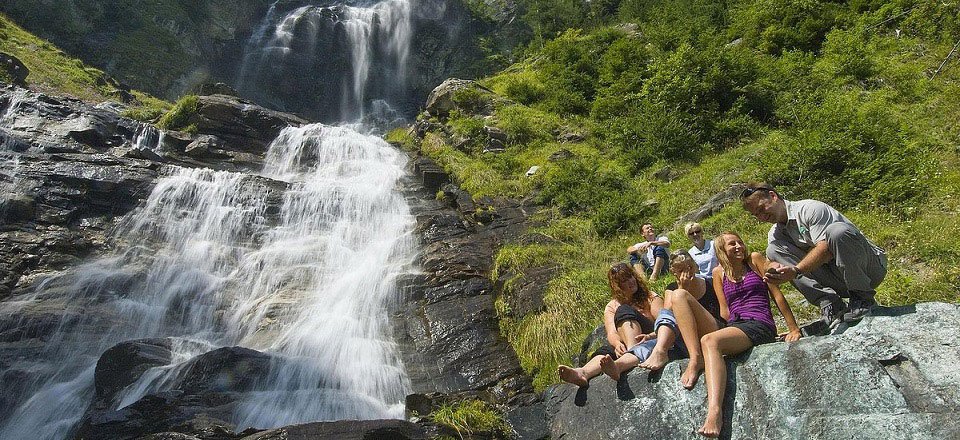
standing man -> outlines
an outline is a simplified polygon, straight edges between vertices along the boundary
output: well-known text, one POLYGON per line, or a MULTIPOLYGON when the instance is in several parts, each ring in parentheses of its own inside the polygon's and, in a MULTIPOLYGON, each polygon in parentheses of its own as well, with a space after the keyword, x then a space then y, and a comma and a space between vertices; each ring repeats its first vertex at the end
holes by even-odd
POLYGON ((855 322, 867 315, 875 304, 876 287, 881 283, 887 272, 887 258, 885 252, 867 239, 852 222, 831 206, 816 200, 787 201, 771 185, 764 183, 749 183, 739 196, 744 208, 760 221, 774 224, 768 234, 767 258, 779 264, 773 264, 764 277, 766 281, 777 284, 791 281, 810 303, 820 306, 824 323, 831 326, 840 321, 855 322), (840 297, 849 297, 848 309, 840 297))
POLYGON ((637 243, 627 248, 627 253, 630 254, 630 261, 636 270, 638 264, 642 265, 643 272, 648 274, 650 283, 656 281, 659 276, 667 273, 668 267, 670 240, 665 236, 657 237, 654 229, 651 223, 644 223, 641 228, 641 232, 646 241, 637 243))

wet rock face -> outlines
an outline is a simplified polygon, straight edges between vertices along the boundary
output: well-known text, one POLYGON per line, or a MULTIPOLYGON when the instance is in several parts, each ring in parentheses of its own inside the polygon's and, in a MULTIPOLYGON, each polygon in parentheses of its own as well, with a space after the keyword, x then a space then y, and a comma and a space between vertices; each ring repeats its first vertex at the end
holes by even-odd
POLYGON ((504 202, 496 208, 495 219, 487 224, 480 223, 473 217, 429 201, 418 218, 418 231, 423 247, 420 265, 425 274, 412 281, 406 292, 398 329, 398 338, 414 391, 419 392, 461 393, 485 396, 487 400, 503 403, 531 397, 532 388, 528 378, 523 374, 512 348, 500 335, 494 305, 495 289, 489 278, 494 253, 503 239, 519 232, 526 214, 523 206, 515 202, 504 202))
POLYGON ((147 370, 154 367, 168 365, 172 362, 171 339, 164 338, 160 339, 149 339, 123 342, 105 351, 98 361, 95 373, 96 400, 108 403, 114 401, 118 392, 137 381, 147 370))
MULTIPOLYGON (((960 409, 960 375, 953 366, 960 362, 957 335, 960 330, 960 306, 953 304, 925 303, 912 306, 877 310, 854 327, 841 327, 830 336, 805 338, 794 344, 778 343, 759 346, 747 354, 728 359, 728 376, 722 438, 787 439, 911 438, 926 439, 955 438, 960 431, 960 420, 955 416, 960 409)), ((692 391, 683 390, 678 380, 687 361, 670 362, 660 375, 633 370, 618 385, 604 375, 593 380, 587 389, 567 384, 555 385, 546 394, 552 436, 556 438, 582 439, 612 436, 619 438, 699 438, 695 433, 705 417, 706 395, 703 377, 692 391)))
POLYGON ((410 422, 398 420, 370 420, 368 421, 343 421, 311 423, 291 426, 269 430, 243 437, 243 440, 308 440, 331 439, 354 440, 417 440, 430 438, 421 428, 410 422))
POLYGON ((306 124, 305 120, 290 114, 272 111, 236 97, 227 95, 199 96, 198 108, 189 123, 196 124, 200 133, 215 133, 228 144, 239 150, 262 155, 269 144, 283 128, 290 126, 298 126, 306 124))
POLYGON ((9 88, 0 90, 0 133, 5 148, 0 150, 0 249, 0 300, 14 291, 26 288, 34 281, 33 275, 66 268, 105 246, 105 231, 113 226, 116 219, 133 209, 149 192, 162 167, 161 163, 110 154, 110 147, 130 142, 136 122, 122 119, 109 110, 88 106, 79 102, 26 93, 24 89, 9 88))
POLYGON ((149 393, 130 405, 116 409, 116 393, 137 381, 149 368, 171 364, 171 340, 167 338, 129 341, 116 345, 105 352, 98 362, 95 378, 97 394, 94 402, 81 421, 77 434, 77 438, 94 439, 111 439, 132 438, 168 430, 180 433, 202 435, 213 431, 227 438, 240 438, 232 431, 236 428, 229 422, 235 405, 248 392, 256 390, 256 384, 270 373, 271 356, 244 347, 226 347, 207 352, 192 359, 182 366, 167 391, 149 393))

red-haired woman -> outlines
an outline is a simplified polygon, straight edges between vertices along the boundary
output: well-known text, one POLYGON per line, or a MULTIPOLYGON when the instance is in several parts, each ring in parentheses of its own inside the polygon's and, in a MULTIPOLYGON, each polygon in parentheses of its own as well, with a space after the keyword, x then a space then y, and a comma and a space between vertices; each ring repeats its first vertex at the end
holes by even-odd
POLYGON ((604 309, 604 326, 608 344, 601 347, 583 367, 577 368, 561 365, 557 368, 560 380, 580 386, 586 386, 589 380, 602 372, 601 365, 615 362, 624 369, 631 368, 637 365, 640 359, 628 350, 638 345, 646 334, 653 333, 654 323, 662 305, 662 300, 650 290, 643 276, 636 273, 634 269, 625 263, 616 263, 609 270, 607 276, 612 298, 604 309))

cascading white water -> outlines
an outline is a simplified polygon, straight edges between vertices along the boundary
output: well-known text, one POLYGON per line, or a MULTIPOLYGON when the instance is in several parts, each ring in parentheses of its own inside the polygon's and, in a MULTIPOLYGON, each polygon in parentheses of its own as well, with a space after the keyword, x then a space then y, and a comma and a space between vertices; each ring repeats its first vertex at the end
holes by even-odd
POLYGON ((283 15, 276 13, 277 2, 271 5, 265 17, 248 41, 236 82, 237 88, 241 93, 249 94, 283 109, 283 104, 264 94, 260 83, 267 81, 289 81, 282 67, 290 64, 297 65, 297 69, 313 69, 334 71, 347 66, 344 76, 333 80, 339 82, 339 121, 361 120, 374 100, 383 100, 386 96, 369 96, 368 89, 375 80, 384 93, 406 89, 410 40, 413 34, 411 0, 386 0, 362 6, 339 4, 328 6, 302 6, 283 15), (349 55, 346 66, 329 66, 337 58, 327 51, 343 38, 342 47, 349 55), (374 78, 371 70, 376 65, 379 74, 374 78), (327 45, 320 45, 319 40, 324 40, 327 45))
POLYGON ((164 137, 164 133, 153 126, 148 124, 138 124, 135 132, 131 141, 133 148, 137 150, 148 150, 156 152, 163 142, 164 137))
POLYGON ((151 337, 177 337, 174 364, 150 370, 120 395, 118 408, 169 385, 185 361, 213 347, 240 345, 276 355, 269 378, 237 406, 234 421, 240 426, 271 427, 316 420, 391 418, 403 417, 403 399, 410 388, 390 336, 385 310, 396 294, 395 276, 409 269, 414 251, 411 237, 414 221, 396 186, 406 158, 379 138, 359 134, 346 128, 313 125, 284 130, 270 147, 262 174, 269 179, 286 182, 278 215, 268 207, 278 195, 269 180, 233 173, 181 168, 159 181, 143 207, 131 215, 116 233, 117 254, 85 265, 48 282, 29 295, 0 304, 0 313, 13 315, 33 307, 63 308, 63 318, 41 356, 16 367, 36 372, 36 383, 0 430, 0 438, 64 438, 82 414, 92 395, 92 377, 97 358, 109 347, 124 340, 151 337))
POLYGON ((397 71, 392 79, 399 82, 398 87, 405 87, 406 67, 411 29, 410 17, 411 7, 408 0, 388 0, 366 8, 345 6, 343 23, 349 39, 352 53, 353 79, 352 95, 345 97, 344 102, 359 103, 362 110, 366 101, 366 91, 372 60, 371 51, 375 48, 374 32, 379 29, 385 35, 379 45, 384 48, 388 56, 395 60, 397 71))
POLYGON ((0 124, 7 125, 13 125, 16 119, 16 115, 20 110, 21 105, 30 92, 26 89, 17 89, 12 93, 11 93, 4 112, 0 116, 0 124))

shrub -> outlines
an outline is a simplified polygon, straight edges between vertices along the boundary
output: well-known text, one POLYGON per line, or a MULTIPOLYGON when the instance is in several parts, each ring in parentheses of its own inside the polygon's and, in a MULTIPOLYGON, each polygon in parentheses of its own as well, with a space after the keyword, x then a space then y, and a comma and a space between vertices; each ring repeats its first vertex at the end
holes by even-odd
POLYGON ((923 198, 932 158, 923 137, 902 127, 889 99, 883 95, 862 97, 855 93, 833 93, 824 99, 806 103, 797 107, 797 126, 771 144, 762 170, 768 180, 785 186, 807 197, 820 199, 839 208, 879 208, 902 216, 908 214, 901 208, 916 205, 923 198))
POLYGON ((875 70, 875 65, 867 49, 864 37, 856 30, 841 30, 837 29, 829 33, 823 46, 823 52, 816 65, 818 70, 828 78, 835 77, 843 82, 862 81, 873 75, 875 70))
MULTIPOLYGON (((162 116, 157 125, 161 128, 172 130, 185 130, 191 128, 191 119, 197 113, 199 102, 199 98, 195 95, 186 95, 178 100, 174 105, 172 109, 162 116)), ((196 130, 195 124, 192 128, 196 130)))
POLYGON ((523 72, 512 74, 506 77, 503 83, 503 92, 510 98, 524 105, 530 105, 540 101, 546 96, 545 88, 541 81, 533 74, 529 72, 523 72))
POLYGON ((454 91, 452 98, 453 102, 465 113, 472 114, 483 113, 491 104, 491 95, 475 87, 466 87, 454 91))
POLYGON ((546 141, 552 139, 552 133, 559 125, 559 119, 550 114, 523 106, 513 105, 501 108, 497 113, 496 125, 507 134, 512 144, 526 144, 537 141, 546 141))
POLYGON ((541 200, 559 208, 563 213, 570 214, 588 211, 598 206, 613 193, 626 190, 628 177, 624 171, 599 161, 595 162, 579 159, 562 162, 559 166, 551 168, 546 174, 539 196, 541 200))
POLYGON ((805 51, 817 51, 828 31, 837 24, 844 6, 840 3, 824 0, 759 0, 752 2, 744 2, 731 13, 731 38, 742 37, 746 43, 770 54, 778 55, 785 51, 797 49, 805 51))

